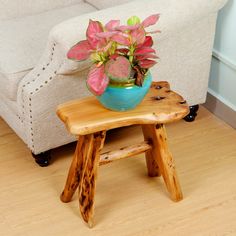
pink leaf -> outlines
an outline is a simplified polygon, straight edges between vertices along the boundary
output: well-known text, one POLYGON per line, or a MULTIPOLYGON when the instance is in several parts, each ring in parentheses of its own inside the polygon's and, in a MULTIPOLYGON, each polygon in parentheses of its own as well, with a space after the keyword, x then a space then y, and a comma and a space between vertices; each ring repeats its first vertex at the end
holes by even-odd
POLYGON ((82 40, 84 41, 81 41, 75 45, 68 51, 67 56, 69 59, 78 60, 86 60, 89 56, 91 52, 91 47, 87 40, 82 40))
POLYGON ((137 55, 141 55, 149 53, 156 53, 155 50, 150 47, 140 47, 142 48, 138 48, 136 49, 134 54, 137 55))
POLYGON ((106 43, 106 40, 104 39, 98 39, 96 35, 98 33, 103 32, 103 28, 101 23, 98 21, 96 21, 90 20, 89 23, 86 33, 87 39, 92 48, 95 49, 98 45, 100 46, 106 43))
POLYGON ((143 47, 151 47, 153 45, 153 41, 151 36, 146 36, 145 39, 145 41, 143 42, 144 43, 137 46, 138 48, 143 47))
POLYGON ((139 61, 139 64, 141 68, 147 68, 147 69, 155 65, 157 62, 152 60, 146 59, 144 60, 139 61))
POLYGON ((108 85, 109 81, 109 80, 105 73, 104 65, 99 66, 101 67, 96 67, 96 65, 92 66, 89 72, 87 80, 87 85, 89 89, 94 95, 99 96, 103 94, 108 85))
POLYGON ((137 55, 136 58, 138 61, 150 58, 156 59, 159 57, 153 54, 145 54, 143 55, 137 55))
POLYGON ((107 32, 109 31, 105 32, 96 33, 97 38, 109 38, 118 33, 114 31, 111 31, 107 32))
POLYGON ((107 62, 105 67, 106 73, 109 77, 111 79, 118 82, 123 82, 128 81, 128 80, 130 76, 131 66, 129 61, 126 57, 122 56, 118 56, 116 59, 112 59, 107 62))
POLYGON ((124 32, 125 31, 130 30, 134 30, 139 28, 140 26, 140 24, 135 24, 137 25, 125 26, 127 25, 122 25, 115 28, 116 30, 124 32))
POLYGON ((99 52, 107 52, 112 45, 112 41, 108 41, 110 42, 106 44, 108 45, 105 45, 105 46, 98 49, 96 50, 99 52))
POLYGON ((105 27, 108 31, 112 31, 113 30, 120 25, 120 20, 110 20, 105 26, 105 27))
POLYGON ((112 54, 110 57, 110 59, 114 59, 115 60, 118 56, 119 58, 119 54, 112 54))
POLYGON ((129 46, 131 43, 129 39, 126 35, 122 33, 119 33, 114 35, 111 37, 111 41, 112 40, 122 45, 129 46))
POLYGON ((139 27, 138 29, 132 30, 130 34, 131 36, 132 43, 143 44, 145 40, 145 31, 143 27, 139 27))
POLYGON ((156 23, 158 20, 160 16, 159 14, 156 14, 152 15, 146 18, 142 23, 143 27, 148 27, 152 25, 156 24, 156 23))

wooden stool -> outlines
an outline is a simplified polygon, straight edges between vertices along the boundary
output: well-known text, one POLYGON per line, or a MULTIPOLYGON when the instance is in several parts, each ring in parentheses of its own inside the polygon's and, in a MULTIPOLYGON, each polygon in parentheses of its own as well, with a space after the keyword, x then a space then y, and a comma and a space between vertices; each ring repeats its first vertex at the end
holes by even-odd
POLYGON ((141 104, 136 109, 124 112, 117 112, 108 110, 103 107, 99 103, 95 97, 89 97, 82 99, 69 102, 59 106, 57 112, 58 115, 65 124, 69 132, 79 137, 64 190, 61 195, 62 202, 69 202, 77 188, 79 192, 79 202, 81 215, 86 223, 91 227, 93 223, 94 205, 94 199, 98 164, 105 164, 123 158, 146 152, 146 161, 149 176, 153 177, 158 176, 162 176, 172 200, 177 201, 182 200, 182 194, 179 182, 177 176, 173 159, 167 144, 167 138, 164 124, 179 120, 187 115, 189 111, 188 105, 181 96, 170 90, 168 82, 153 82, 150 90, 141 104), (144 138, 144 142, 117 150, 100 154, 103 147, 107 130, 115 128, 133 125, 142 125, 144 138))

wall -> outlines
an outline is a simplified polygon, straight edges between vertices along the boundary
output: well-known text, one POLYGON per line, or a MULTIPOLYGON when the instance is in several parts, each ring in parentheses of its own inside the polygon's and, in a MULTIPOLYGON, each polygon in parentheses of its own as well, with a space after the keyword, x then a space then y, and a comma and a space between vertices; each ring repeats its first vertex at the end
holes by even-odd
POLYGON ((215 97, 236 112, 236 0, 229 0, 225 7, 221 9, 218 16, 216 32, 213 54, 212 64, 211 69, 209 87, 209 93, 215 97))

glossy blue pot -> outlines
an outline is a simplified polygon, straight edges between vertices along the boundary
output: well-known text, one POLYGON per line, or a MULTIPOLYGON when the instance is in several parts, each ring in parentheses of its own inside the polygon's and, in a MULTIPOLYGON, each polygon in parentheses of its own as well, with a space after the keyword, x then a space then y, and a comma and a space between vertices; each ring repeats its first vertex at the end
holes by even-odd
POLYGON ((107 88, 104 93, 100 96, 97 96, 97 98, 103 106, 111 110, 120 111, 124 111, 128 110, 133 109, 141 102, 147 93, 151 85, 152 81, 152 77, 150 72, 148 72, 145 77, 142 87, 135 85, 131 85, 127 86, 109 84, 107 88))

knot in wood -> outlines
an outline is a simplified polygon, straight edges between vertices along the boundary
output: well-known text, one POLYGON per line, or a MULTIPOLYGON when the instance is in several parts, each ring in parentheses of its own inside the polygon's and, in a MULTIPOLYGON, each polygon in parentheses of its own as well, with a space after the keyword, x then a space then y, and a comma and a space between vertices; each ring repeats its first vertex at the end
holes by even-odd
POLYGON ((155 100, 160 100, 165 99, 165 97, 159 96, 153 96, 152 99, 155 100))

